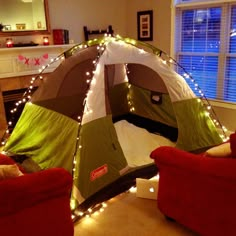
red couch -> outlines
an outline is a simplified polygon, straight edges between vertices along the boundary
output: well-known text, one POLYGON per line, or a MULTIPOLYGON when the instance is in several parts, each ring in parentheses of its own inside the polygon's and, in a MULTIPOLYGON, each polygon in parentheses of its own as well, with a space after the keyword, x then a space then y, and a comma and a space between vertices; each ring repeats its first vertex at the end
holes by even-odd
POLYGON ((62 168, 53 168, 34 173, 26 174, 20 166, 17 175, 23 171, 23 175, 19 176, 14 176, 14 173, 9 173, 5 165, 10 165, 12 170, 15 169, 14 161, 8 157, 0 153, 0 235, 5 236, 69 236, 73 236, 74 232, 74 226, 71 218, 70 201, 70 192, 72 185, 72 178, 69 172, 62 168))
POLYGON ((230 136, 231 153, 225 157, 206 156, 205 153, 199 154, 194 154, 183 151, 173 147, 159 147, 151 153, 151 157, 155 160, 160 175, 158 193, 158 207, 164 215, 175 220, 201 235, 210 236, 224 236, 222 235, 232 236, 236 236, 236 227, 234 218, 236 210, 236 133, 230 136))

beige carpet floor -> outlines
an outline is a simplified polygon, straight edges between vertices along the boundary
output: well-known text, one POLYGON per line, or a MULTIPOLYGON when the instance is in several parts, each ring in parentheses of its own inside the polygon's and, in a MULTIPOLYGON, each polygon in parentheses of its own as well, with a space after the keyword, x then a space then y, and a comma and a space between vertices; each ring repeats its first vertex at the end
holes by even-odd
POLYGON ((123 193, 108 201, 105 210, 97 215, 95 214, 88 218, 84 218, 79 221, 75 222, 75 232, 74 236, 195 236, 197 235, 179 224, 175 222, 172 222, 166 219, 158 209, 156 200, 149 199, 136 197, 136 193, 123 193))

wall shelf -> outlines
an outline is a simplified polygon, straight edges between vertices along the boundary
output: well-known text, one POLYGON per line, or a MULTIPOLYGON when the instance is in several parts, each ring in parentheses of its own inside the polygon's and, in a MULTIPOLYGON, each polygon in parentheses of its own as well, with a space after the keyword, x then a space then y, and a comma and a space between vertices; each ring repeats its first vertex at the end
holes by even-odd
POLYGON ((114 32, 111 25, 109 25, 107 29, 102 30, 98 29, 100 30, 90 30, 86 27, 88 26, 85 26, 83 27, 84 31, 84 36, 86 41, 88 41, 90 37, 91 36, 95 35, 99 35, 103 34, 104 35, 105 33, 113 35, 114 32))

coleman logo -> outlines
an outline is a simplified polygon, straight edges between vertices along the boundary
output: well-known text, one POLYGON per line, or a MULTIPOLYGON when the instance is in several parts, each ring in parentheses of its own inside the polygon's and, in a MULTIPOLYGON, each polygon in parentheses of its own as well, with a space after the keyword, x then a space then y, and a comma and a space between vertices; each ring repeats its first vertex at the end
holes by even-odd
POLYGON ((90 173, 90 180, 93 181, 98 178, 104 175, 108 172, 108 168, 107 164, 104 165, 94 170, 90 173))

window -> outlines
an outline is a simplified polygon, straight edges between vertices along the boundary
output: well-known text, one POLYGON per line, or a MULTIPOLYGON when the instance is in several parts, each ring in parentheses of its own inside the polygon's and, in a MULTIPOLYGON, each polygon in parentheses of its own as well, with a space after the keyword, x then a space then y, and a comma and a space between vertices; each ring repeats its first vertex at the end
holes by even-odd
MULTIPOLYGON (((181 0, 180 3, 184 3, 182 7, 181 4, 176 5, 176 58, 179 63, 195 80, 195 86, 191 81, 187 81, 192 89, 195 90, 197 84, 202 90, 207 98, 229 102, 236 102, 236 2, 212 4, 200 4, 204 1, 198 0, 199 4, 196 4, 197 0, 181 0), (192 5, 188 2, 195 2, 192 5)), ((184 70, 180 68, 178 72, 183 74, 184 70)))

